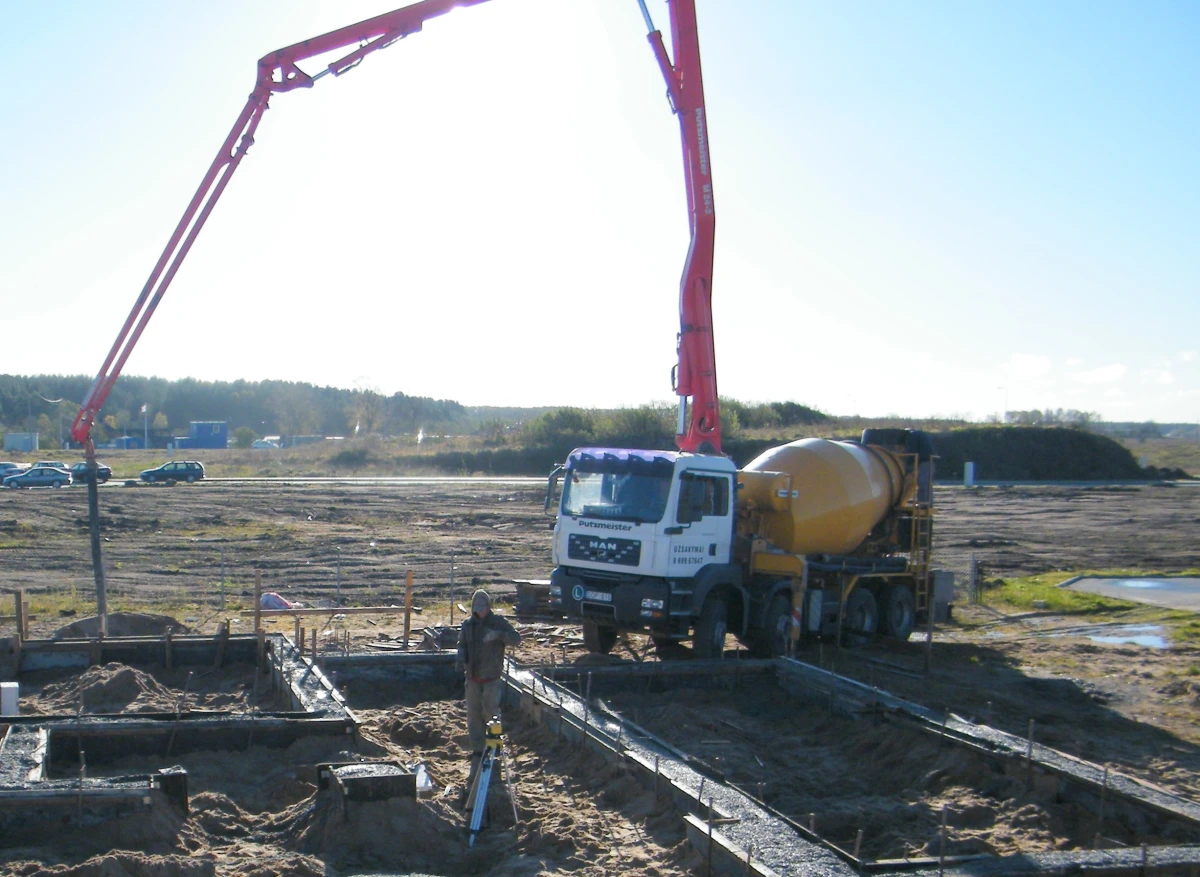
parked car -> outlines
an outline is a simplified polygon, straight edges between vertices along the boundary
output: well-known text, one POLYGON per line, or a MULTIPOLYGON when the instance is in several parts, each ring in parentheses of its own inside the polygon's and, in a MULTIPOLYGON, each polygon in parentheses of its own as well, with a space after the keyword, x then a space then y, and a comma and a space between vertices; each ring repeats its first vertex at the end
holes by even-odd
POLYGON ((12 462, 0 462, 0 480, 4 477, 24 471, 27 467, 23 464, 12 462))
POLYGON ((205 478, 205 472, 203 464, 197 461, 177 461, 164 464, 156 468, 145 470, 140 473, 140 479, 148 483, 165 482, 169 480, 178 481, 194 482, 205 478))
POLYGON ((30 468, 45 467, 54 468, 64 472, 70 473, 71 469, 65 462, 59 461, 38 461, 30 468))
MULTIPOLYGON (((87 461, 74 464, 70 469, 74 483, 86 483, 88 471, 87 461)), ((112 476, 112 471, 111 467, 97 463, 97 483, 106 483, 112 476)))
POLYGON ((281 447, 280 444, 274 441, 266 439, 258 439, 252 443, 251 448, 256 449, 277 449, 281 447))
POLYGON ((47 466, 35 466, 26 471, 6 476, 3 481, 4 487, 15 489, 42 486, 62 487, 71 483, 71 475, 69 471, 47 466))

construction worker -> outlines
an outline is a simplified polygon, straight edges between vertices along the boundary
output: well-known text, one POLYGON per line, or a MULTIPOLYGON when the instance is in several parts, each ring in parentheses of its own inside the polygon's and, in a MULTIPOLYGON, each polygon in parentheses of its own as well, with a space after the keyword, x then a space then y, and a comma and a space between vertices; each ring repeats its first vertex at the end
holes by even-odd
POLYGON ((461 625, 458 643, 458 665, 465 673, 465 697, 468 733, 471 750, 471 778, 473 778, 486 745, 486 726, 491 717, 500 715, 500 705, 504 651, 506 645, 515 646, 520 643, 520 636, 507 619, 492 612, 492 602, 488 593, 482 589, 476 591, 472 597, 471 614, 461 625))

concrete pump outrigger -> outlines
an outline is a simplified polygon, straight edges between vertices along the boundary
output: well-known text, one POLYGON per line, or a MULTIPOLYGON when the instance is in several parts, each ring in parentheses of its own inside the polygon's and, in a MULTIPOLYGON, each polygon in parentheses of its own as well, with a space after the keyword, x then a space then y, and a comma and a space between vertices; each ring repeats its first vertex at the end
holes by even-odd
MULTIPOLYGON (((84 399, 70 430, 71 438, 83 446, 88 464, 88 493, 91 547, 101 631, 106 632, 106 592, 100 545, 95 449, 91 429, 132 351, 230 179, 254 141, 254 135, 273 94, 311 87, 325 75, 339 76, 356 67, 367 56, 421 30, 425 22, 457 8, 478 5, 488 0, 424 0, 413 4, 274 51, 259 60, 256 84, 159 258, 84 399), (299 62, 353 45, 355 49, 312 76, 298 66, 299 62)), ((643 0, 638 1, 650 32, 648 37, 667 78, 669 97, 681 118, 693 238, 681 293, 681 319, 677 389, 680 396, 680 448, 720 452, 720 436, 709 300, 712 259, 713 209, 695 22, 694 0, 669 0, 677 56, 685 61, 673 68, 668 61, 661 34, 655 31, 643 0), (685 424, 688 398, 692 398, 691 420, 685 424)))

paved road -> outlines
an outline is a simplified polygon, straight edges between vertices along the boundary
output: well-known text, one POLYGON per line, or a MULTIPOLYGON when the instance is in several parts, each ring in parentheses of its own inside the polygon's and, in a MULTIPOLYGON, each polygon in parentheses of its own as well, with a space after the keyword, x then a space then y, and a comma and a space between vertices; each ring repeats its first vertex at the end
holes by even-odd
POLYGON ((1064 586, 1070 589, 1092 593, 1108 597, 1177 609, 1200 612, 1200 578, 1193 577, 1145 578, 1113 579, 1087 577, 1078 579, 1064 586))

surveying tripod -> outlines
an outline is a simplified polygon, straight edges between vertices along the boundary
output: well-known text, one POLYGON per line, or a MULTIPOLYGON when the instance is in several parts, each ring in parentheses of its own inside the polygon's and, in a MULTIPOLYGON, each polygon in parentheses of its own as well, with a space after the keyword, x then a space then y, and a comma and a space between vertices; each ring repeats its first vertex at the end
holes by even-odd
MULTIPOLYGON (((481 829, 486 812, 487 797, 492 774, 502 754, 502 728, 499 716, 492 716, 487 725, 485 735, 485 748, 472 784, 467 801, 467 810, 471 812, 469 846, 473 846, 475 838, 481 829)), ((514 823, 517 818, 516 804, 510 788, 509 792, 513 807, 514 823)), ((507 771, 501 776, 507 786, 508 782, 507 771)))

